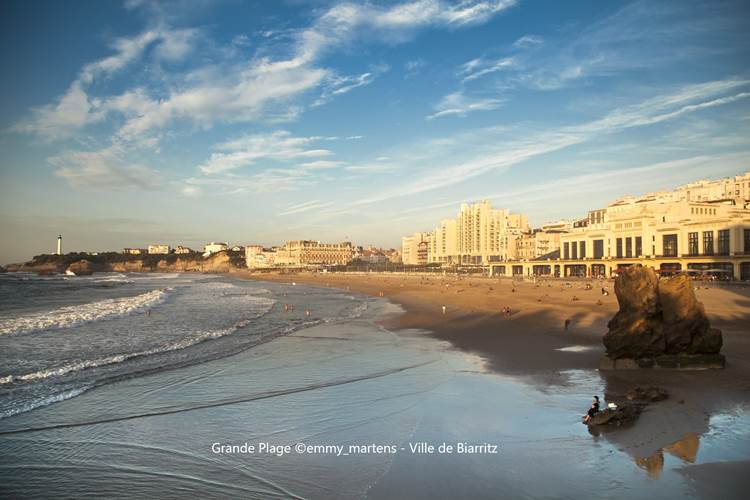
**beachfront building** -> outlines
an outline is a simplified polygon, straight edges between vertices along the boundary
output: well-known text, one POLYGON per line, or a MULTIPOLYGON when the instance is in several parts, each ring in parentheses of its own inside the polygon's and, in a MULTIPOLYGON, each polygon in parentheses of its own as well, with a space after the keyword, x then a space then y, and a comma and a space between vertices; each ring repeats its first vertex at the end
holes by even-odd
POLYGON ((294 240, 286 243, 275 252, 274 263, 275 266, 299 266, 322 265, 345 265, 352 261, 354 253, 353 245, 349 242, 335 243, 322 243, 318 241, 306 240, 294 240))
POLYGON ((651 266, 663 274, 684 271, 745 280, 750 280, 750 173, 731 178, 714 181, 705 180, 679 187, 675 191, 651 193, 638 197, 628 196, 615 201, 604 208, 590 211, 586 217, 574 222, 569 232, 560 234, 560 254, 558 258, 523 260, 491 267, 491 274, 579 276, 610 276, 625 267, 635 264, 651 266))
POLYGON ((268 268, 273 267, 275 263, 276 248, 265 248, 260 245, 250 245, 245 247, 245 258, 247 267, 251 269, 268 268))
POLYGON ((516 259, 532 259, 550 255, 560 250, 560 238, 564 231, 558 230, 535 229, 522 234, 516 239, 516 259))
POLYGON ((135 248, 124 248, 123 251, 124 254, 136 255, 140 255, 148 253, 147 249, 135 248))
POLYGON ((166 244, 156 244, 152 245, 148 245, 148 254, 169 254, 170 252, 170 246, 166 244))
POLYGON ((445 265, 460 265, 485 266, 490 263, 515 258, 517 249, 516 240, 524 233, 528 231, 528 223, 524 214, 512 214, 505 210, 493 209, 489 201, 484 200, 473 204, 462 204, 456 218, 443 220, 431 233, 417 233, 412 237, 404 237, 402 243, 406 243, 408 238, 413 238, 409 247, 404 244, 402 255, 404 263, 414 263, 413 251, 417 234, 422 236, 420 242, 426 242, 427 250, 427 262, 445 265))
POLYGON ((204 256, 208 256, 214 253, 217 253, 223 251, 227 251, 228 247, 227 243, 219 242, 211 242, 204 246, 204 256))
POLYGON ((195 252, 191 249, 187 247, 181 246, 183 245, 179 245, 175 248, 174 253, 177 254, 187 254, 195 252))
POLYGON ((428 232, 418 232, 408 236, 402 237, 402 251, 401 253, 402 263, 406 265, 415 265, 426 264, 428 261, 430 243, 432 239, 432 234, 428 232))

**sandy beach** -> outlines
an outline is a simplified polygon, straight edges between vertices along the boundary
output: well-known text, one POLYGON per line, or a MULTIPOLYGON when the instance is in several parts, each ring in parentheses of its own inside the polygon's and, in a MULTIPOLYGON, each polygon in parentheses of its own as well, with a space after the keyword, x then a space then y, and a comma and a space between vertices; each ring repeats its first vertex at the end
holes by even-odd
MULTIPOLYGON (((245 278, 267 281, 292 282, 339 288, 385 298, 402 307, 406 313, 389 320, 388 328, 416 328, 428 330, 435 338, 447 341, 456 349, 478 355, 487 371, 520 379, 542 390, 553 391, 558 387, 575 384, 576 373, 581 370, 597 373, 603 378, 607 398, 622 396, 630 387, 649 384, 665 387, 671 398, 647 410, 632 428, 610 433, 605 437, 633 456, 638 466, 658 475, 663 465, 663 449, 678 447, 708 431, 711 415, 726 409, 746 405, 750 399, 750 288, 744 285, 695 282, 697 298, 704 304, 713 326, 722 329, 727 363, 725 370, 695 371, 640 371, 598 372, 598 364, 604 352, 601 340, 607 329, 607 322, 618 309, 613 280, 584 280, 542 279, 536 282, 480 277, 430 276, 401 274, 269 273, 239 273, 245 278), (510 307, 510 316, 503 311, 510 307)), ((731 467, 725 472, 740 482, 741 476, 731 473, 731 467)), ((581 401, 581 411, 585 409, 588 401, 581 401)), ((692 463, 688 452, 685 463, 692 463)))

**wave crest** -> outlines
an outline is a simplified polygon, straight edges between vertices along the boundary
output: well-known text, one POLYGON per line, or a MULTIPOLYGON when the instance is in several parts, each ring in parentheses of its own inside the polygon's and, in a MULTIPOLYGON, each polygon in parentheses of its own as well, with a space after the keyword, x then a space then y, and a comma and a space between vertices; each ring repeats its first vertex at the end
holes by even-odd
POLYGON ((0 335, 28 333, 44 330, 68 328, 87 323, 123 316, 148 309, 163 302, 174 289, 169 288, 150 291, 133 297, 109 299, 73 306, 67 306, 49 311, 32 314, 27 316, 0 321, 0 335))

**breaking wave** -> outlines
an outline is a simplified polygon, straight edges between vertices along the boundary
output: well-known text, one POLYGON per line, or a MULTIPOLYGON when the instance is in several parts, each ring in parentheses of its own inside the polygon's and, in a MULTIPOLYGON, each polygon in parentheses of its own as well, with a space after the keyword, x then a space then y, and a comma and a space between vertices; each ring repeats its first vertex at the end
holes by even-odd
POLYGON ((23 413, 58 402, 73 398, 87 391, 92 386, 85 386, 83 387, 77 388, 53 394, 41 399, 17 407, 13 407, 0 413, 0 419, 7 418, 18 414, 23 413))
MULTIPOLYGON (((136 352, 119 354, 94 359, 71 363, 56 367, 20 375, 8 375, 0 378, 0 385, 8 384, 14 382, 25 382, 41 380, 53 377, 58 377, 73 372, 115 364, 133 359, 187 348, 202 342, 223 337, 249 325, 253 319, 246 319, 229 328, 203 332, 199 332, 178 341, 150 349, 136 352)), ((269 310, 272 302, 268 306, 269 310)))
POLYGON ((132 297, 103 300, 75 306, 68 306, 49 311, 12 319, 0 320, 0 335, 28 333, 44 330, 66 328, 77 326, 86 323, 119 317, 145 310, 163 302, 174 288, 167 288, 151 291, 132 297))

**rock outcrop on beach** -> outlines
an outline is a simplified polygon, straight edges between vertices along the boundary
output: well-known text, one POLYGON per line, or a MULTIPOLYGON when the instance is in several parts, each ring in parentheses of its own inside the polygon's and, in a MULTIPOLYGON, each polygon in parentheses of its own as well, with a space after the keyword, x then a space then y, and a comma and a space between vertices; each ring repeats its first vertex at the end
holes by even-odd
POLYGON ((668 279, 659 280, 653 269, 639 265, 627 268, 615 281, 615 291, 620 308, 608 324, 609 330, 603 340, 607 352, 600 368, 704 368, 723 367, 724 359, 719 353, 722 345, 721 331, 711 327, 702 304, 696 299, 689 276, 681 274, 668 279))
POLYGON ((612 426, 618 427, 634 423, 640 415, 644 405, 632 404, 621 404, 615 409, 605 409, 595 414, 587 423, 589 427, 612 426))
POLYGON ((94 267, 90 261, 84 259, 75 262, 69 265, 66 270, 66 273, 73 273, 77 276, 81 276, 90 275, 94 273, 94 267))

